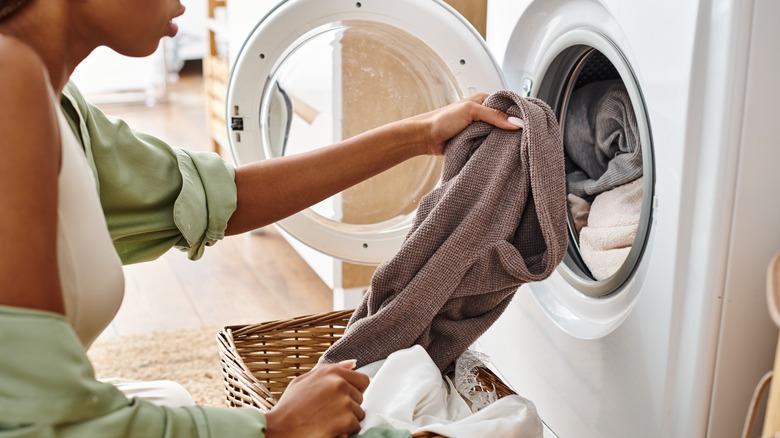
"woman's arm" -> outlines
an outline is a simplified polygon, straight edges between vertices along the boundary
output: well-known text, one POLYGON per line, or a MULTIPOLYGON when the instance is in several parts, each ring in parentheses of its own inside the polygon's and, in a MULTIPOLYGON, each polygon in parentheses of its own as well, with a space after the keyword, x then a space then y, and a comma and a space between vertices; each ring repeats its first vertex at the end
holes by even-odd
POLYGON ((96 105, 89 104, 73 82, 68 82, 63 90, 62 109, 74 133, 84 148, 97 183, 102 206, 113 242, 124 264, 134 263, 156 259, 174 246, 186 252, 192 260, 200 258, 206 247, 215 243, 222 238, 229 218, 235 209, 235 177, 233 168, 214 152, 200 152, 172 147, 162 139, 134 130, 123 119, 107 116, 96 105))
POLYGON ((488 95, 480 94, 440 109, 379 127, 333 145, 302 154, 265 160, 236 168, 237 207, 228 223, 226 235, 237 234, 270 224, 293 214, 413 157, 426 154, 443 155, 445 143, 474 121, 482 120, 504 129, 519 129, 516 125, 509 122, 505 113, 480 105, 488 95))
POLYGON ((57 182, 60 158, 60 139, 48 80, 43 62, 29 47, 12 38, 0 36, 0 83, 3 89, 0 95, 0 178, 2 206, 0 210, 0 304, 65 313, 57 269, 56 236, 58 187, 57 182))

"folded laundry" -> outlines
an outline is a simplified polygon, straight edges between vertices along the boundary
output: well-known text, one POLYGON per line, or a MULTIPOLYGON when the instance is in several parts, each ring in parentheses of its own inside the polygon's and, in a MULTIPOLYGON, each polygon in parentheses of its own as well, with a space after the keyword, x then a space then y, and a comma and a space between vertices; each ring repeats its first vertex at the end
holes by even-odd
POLYGON ((567 156, 579 169, 567 174, 568 191, 581 197, 591 196, 624 184, 634 180, 642 175, 642 152, 636 118, 630 98, 622 81, 618 80, 591 82, 572 93, 564 124, 564 144, 567 156))
POLYGON ((329 348, 319 361, 327 363, 356 358, 359 367, 385 358, 391 353, 418 344, 426 349, 440 370, 445 370, 502 314, 520 284, 546 279, 561 261, 567 249, 566 198, 563 148, 555 115, 543 101, 519 96, 509 91, 500 91, 488 97, 484 104, 525 120, 525 128, 517 131, 503 130, 482 122, 475 122, 448 143, 442 174, 442 184, 421 200, 412 228, 398 253, 379 267, 372 279, 370 288, 350 320, 342 338, 329 348))

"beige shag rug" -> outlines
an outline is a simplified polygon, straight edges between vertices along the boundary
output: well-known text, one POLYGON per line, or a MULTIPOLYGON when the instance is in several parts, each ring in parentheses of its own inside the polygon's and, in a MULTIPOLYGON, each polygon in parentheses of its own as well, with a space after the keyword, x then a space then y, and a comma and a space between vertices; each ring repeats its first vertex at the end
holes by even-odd
POLYGON ((141 380, 174 380, 189 390, 197 404, 209 406, 225 406, 225 397, 216 337, 221 328, 215 327, 185 329, 137 335, 100 339, 93 344, 88 353, 98 378, 107 378, 111 377, 141 380))

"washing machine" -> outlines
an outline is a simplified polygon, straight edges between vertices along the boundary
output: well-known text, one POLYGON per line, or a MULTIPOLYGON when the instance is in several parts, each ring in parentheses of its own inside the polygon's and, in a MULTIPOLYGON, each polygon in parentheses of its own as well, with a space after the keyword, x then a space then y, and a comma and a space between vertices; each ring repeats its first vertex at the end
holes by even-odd
MULTIPOLYGON (((569 217, 569 254, 548 280, 521 287, 506 312, 474 346, 489 355, 497 372, 520 394, 535 402, 549 437, 732 437, 740 435, 755 384, 772 365, 777 334, 764 301, 765 266, 780 247, 780 203, 775 189, 780 186, 780 127, 773 108, 780 99, 776 79, 780 73, 780 29, 773 23, 780 14, 780 3, 773 0, 734 1, 488 0, 487 41, 456 11, 439 0, 290 0, 279 3, 251 32, 233 66, 227 97, 228 135, 236 164, 306 152, 341 140, 375 126, 442 106, 479 91, 506 89, 545 100, 554 109, 565 132, 579 90, 607 80, 621 85, 635 120, 634 129, 641 144, 636 220, 620 261, 601 276, 588 263, 574 217, 569 217)), ((408 232, 419 198, 437 184, 440 159, 422 156, 277 223, 285 233, 328 256, 357 263, 376 263, 392 258, 408 232)))

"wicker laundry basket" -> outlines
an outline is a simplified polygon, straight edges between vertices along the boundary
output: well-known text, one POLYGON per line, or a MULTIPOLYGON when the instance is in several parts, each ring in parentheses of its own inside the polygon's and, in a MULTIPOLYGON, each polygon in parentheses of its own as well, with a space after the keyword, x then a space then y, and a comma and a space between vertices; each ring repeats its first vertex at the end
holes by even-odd
MULTIPOLYGON (((345 310, 249 325, 226 327, 217 335, 228 407, 254 407, 266 412, 272 409, 291 380, 311 369, 328 347, 340 338, 353 311, 345 310)), ((515 393, 487 368, 479 368, 477 378, 485 388, 495 388, 498 398, 515 393)), ((412 435, 416 438, 427 438, 440 437, 436 434, 423 432, 412 435)))

